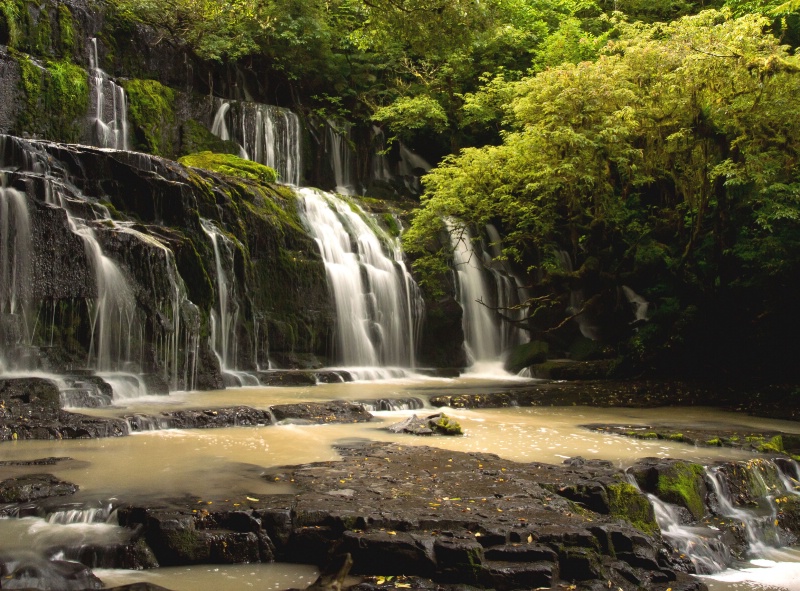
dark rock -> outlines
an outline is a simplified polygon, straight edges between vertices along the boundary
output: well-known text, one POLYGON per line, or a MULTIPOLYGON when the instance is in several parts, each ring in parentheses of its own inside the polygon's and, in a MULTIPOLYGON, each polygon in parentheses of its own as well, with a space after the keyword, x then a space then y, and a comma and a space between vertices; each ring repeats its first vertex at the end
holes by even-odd
POLYGON ((509 351, 504 362, 504 367, 509 373, 517 374, 522 370, 531 366, 545 361, 549 352, 549 347, 548 343, 541 341, 533 341, 516 347, 509 351))
POLYGON ((345 531, 342 540, 341 551, 351 554, 354 561, 353 574, 373 574, 430 576, 437 570, 433 552, 433 537, 399 532, 374 531, 368 532, 360 532, 345 531))
POLYGON ((287 370, 273 370, 258 373, 258 378, 262 385, 276 387, 291 387, 317 385, 317 373, 309 371, 287 370))
POLYGON ((71 495, 78 491, 78 486, 74 484, 60 480, 51 474, 32 474, 4 480, 0 483, 0 503, 23 503, 53 497, 71 495))
POLYGON ((438 413, 421 419, 414 415, 398 423, 390 425, 387 429, 394 433, 404 433, 416 435, 431 435, 435 434, 444 435, 461 435, 462 431, 459 424, 442 413, 438 413))
POLYGON ((49 561, 33 554, 23 553, 12 555, 0 555, 0 576, 2 577, 4 589, 50 589, 62 591, 85 591, 105 588, 103 584, 86 566, 79 563, 60 560, 49 561))
POLYGON ((334 423, 349 423, 370 421, 373 417, 362 405, 341 401, 335 401, 326 403, 306 403, 279 405, 270 407, 276 421, 302 421, 315 424, 334 423))

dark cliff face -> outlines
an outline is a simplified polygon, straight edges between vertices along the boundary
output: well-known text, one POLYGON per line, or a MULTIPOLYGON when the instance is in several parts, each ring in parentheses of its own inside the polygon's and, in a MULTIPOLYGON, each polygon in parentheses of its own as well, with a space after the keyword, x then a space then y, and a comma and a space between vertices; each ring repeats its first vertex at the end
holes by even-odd
POLYGON ((6 185, 25 194, 31 229, 32 289, 23 298, 30 313, 43 320, 27 327, 17 325, 13 331, 10 312, 4 309, 3 338, 8 363, 62 372, 84 368, 140 371, 161 377, 171 389, 223 387, 220 365, 210 343, 212 310, 219 311, 220 289, 213 243, 201 224, 211 224, 235 246, 224 264, 231 309, 236 311, 229 341, 236 355, 228 358, 230 369, 255 369, 267 366, 269 356, 315 355, 324 363, 334 318, 327 290, 324 267, 317 250, 300 225, 292 191, 191 169, 170 161, 147 155, 27 140, 4 136, 1 163, 7 171, 6 185), (125 283, 123 292, 102 282, 125 283), (101 306, 115 306, 107 319, 101 306), (104 317, 110 326, 101 334, 104 317), (125 307, 131 297, 136 306, 125 307))

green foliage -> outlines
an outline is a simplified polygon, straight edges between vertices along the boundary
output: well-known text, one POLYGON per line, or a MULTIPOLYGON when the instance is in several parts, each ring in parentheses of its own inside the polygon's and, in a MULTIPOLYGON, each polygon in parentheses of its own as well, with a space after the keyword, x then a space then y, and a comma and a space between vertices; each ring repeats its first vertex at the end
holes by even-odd
POLYGON ((182 157, 179 162, 184 165, 207 170, 253 181, 263 183, 274 183, 277 179, 277 174, 275 170, 259 163, 251 161, 229 154, 220 154, 207 151, 182 157))
POLYGON ((173 143, 171 135, 171 129, 175 122, 174 102, 176 95, 174 90, 154 80, 131 79, 121 82, 128 96, 130 120, 139 132, 137 139, 144 150, 157 155, 171 155, 173 151, 173 143))
POLYGON ((378 109, 373 117, 377 121, 387 123, 392 131, 399 136, 407 135, 409 131, 428 127, 437 132, 442 132, 447 127, 448 121, 447 115, 441 105, 432 97, 421 95, 414 97, 401 97, 390 105, 378 109))
MULTIPOLYGON (((735 18, 729 11, 707 11, 666 24, 616 23, 613 36, 596 60, 562 64, 516 81, 498 77, 488 80, 485 93, 472 94, 466 103, 474 120, 490 121, 492 113, 505 123, 501 144, 467 149, 446 158, 423 179, 426 190, 404 241, 425 281, 434 283, 449 249, 434 247, 442 231, 442 218, 458 218, 466 227, 481 228, 490 221, 505 228, 504 245, 510 258, 531 261, 544 275, 541 285, 552 285, 563 277, 549 254, 564 248, 593 256, 594 266, 584 271, 611 277, 636 274, 651 286, 648 300, 656 302, 656 314, 635 335, 630 350, 642 361, 655 349, 676 351, 698 310, 691 308, 699 298, 712 298, 725 289, 756 289, 771 285, 780 274, 795 274, 800 266, 800 197, 796 162, 800 154, 800 121, 784 114, 800 111, 800 63, 771 32, 769 19, 752 15, 735 18)), ((759 305, 777 311, 778 302, 759 305)), ((577 22, 568 20, 563 27, 575 29, 577 22)), ((562 53, 553 60, 576 60, 562 53)))

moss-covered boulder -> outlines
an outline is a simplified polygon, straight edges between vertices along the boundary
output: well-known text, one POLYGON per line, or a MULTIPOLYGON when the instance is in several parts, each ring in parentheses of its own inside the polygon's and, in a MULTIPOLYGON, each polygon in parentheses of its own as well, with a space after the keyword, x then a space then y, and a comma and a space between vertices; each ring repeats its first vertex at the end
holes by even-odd
POLYGON ((543 363, 547 358, 549 351, 549 347, 548 343, 541 341, 532 341, 509 350, 504 363, 504 367, 508 372, 516 374, 522 370, 536 364, 543 363))
POLYGON ((647 534, 657 533, 659 529, 652 504, 642 492, 630 483, 624 482, 610 484, 606 487, 610 512, 614 516, 624 519, 647 534))
POLYGON ((706 512, 706 497, 708 492, 705 480, 705 468, 701 465, 687 462, 672 460, 646 459, 636 464, 631 470, 642 490, 653 494, 666 502, 681 506, 688 510, 694 520, 701 520, 706 512))
POLYGON ((259 163, 244 159, 232 154, 216 153, 207 151, 181 157, 179 162, 184 165, 262 183, 274 183, 277 179, 277 172, 272 168, 259 163))

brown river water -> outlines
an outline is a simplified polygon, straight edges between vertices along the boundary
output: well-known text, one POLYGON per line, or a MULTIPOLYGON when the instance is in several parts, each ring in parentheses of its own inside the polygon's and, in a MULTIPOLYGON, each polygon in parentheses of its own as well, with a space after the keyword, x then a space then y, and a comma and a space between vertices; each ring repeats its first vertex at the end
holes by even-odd
MULTIPOLYGON (((359 424, 333 425, 285 425, 204 430, 169 430, 145 432, 122 438, 68 441, 20 441, 1 444, 3 460, 30 460, 54 455, 72 458, 46 470, 81 487, 76 500, 101 503, 112 498, 135 499, 190 495, 209 501, 289 490, 267 482, 260 476, 269 467, 338 459, 334 444, 350 440, 390 441, 412 445, 430 445, 452 450, 490 452, 514 461, 559 463, 572 456, 610 460, 622 468, 648 456, 683 458, 707 464, 719 460, 747 459, 753 454, 729 449, 701 448, 666 441, 637 440, 589 431, 580 427, 587 423, 649 423, 700 427, 733 426, 800 433, 799 423, 756 418, 705 408, 606 409, 582 407, 482 409, 478 410, 446 410, 462 424, 465 437, 421 438, 390 433, 384 428, 411 414, 424 414, 428 410, 376 412, 376 421, 359 424)), ((248 388, 202 393, 194 392, 119 401, 116 408, 80 412, 116 417, 124 413, 155 413, 166 410, 244 405, 260 408, 291 402, 416 397, 425 401, 434 394, 494 391, 523 384, 518 380, 462 378, 455 380, 423 378, 291 388, 248 388)), ((147 580, 177 591, 231 591, 241 589, 281 589, 308 586, 316 576, 313 567, 273 564, 158 569, 150 572, 96 571, 108 586, 147 580)), ((0 550, 42 549, 64 540, 94 542, 113 541, 123 534, 116 526, 99 523, 58 525, 36 518, 0 520, 0 550)), ((800 554, 788 551, 706 580, 712 590, 800 590, 800 554)))

